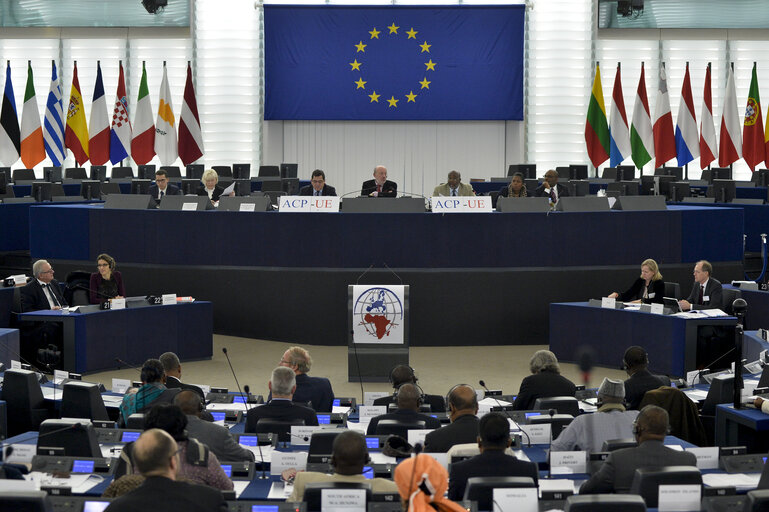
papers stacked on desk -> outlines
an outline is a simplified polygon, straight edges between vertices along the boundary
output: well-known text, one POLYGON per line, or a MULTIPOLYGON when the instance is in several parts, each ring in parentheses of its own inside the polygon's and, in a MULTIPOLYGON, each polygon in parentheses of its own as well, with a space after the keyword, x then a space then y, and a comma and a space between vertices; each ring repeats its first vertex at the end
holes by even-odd
POLYGON ((753 473, 749 474, 739 473, 732 474, 720 473, 707 473, 702 475, 703 484, 712 487, 725 487, 732 486, 736 487, 737 491, 746 491, 756 489, 758 485, 760 477, 760 473, 753 473))

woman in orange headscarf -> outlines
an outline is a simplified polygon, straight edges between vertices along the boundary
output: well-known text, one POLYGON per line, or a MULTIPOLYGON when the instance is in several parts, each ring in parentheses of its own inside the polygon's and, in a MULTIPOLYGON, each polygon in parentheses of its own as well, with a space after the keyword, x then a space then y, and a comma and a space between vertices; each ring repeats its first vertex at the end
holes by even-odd
POLYGON ((465 508, 454 502, 443 497, 448 489, 448 474, 445 468, 430 455, 420 454, 405 460, 395 468, 394 479, 402 499, 404 510, 411 512, 432 512, 436 510, 440 512, 466 512, 465 508))

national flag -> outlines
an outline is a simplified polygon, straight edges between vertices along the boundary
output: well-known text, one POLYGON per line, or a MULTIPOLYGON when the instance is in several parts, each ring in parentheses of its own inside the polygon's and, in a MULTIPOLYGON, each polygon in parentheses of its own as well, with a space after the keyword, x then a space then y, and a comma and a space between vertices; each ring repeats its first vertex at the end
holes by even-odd
POLYGON ((163 77, 160 90, 159 107, 156 122, 155 143, 154 147, 162 165, 170 165, 176 160, 178 156, 176 126, 175 115, 174 117, 171 95, 167 77, 167 71, 164 64, 163 73, 163 77))
POLYGON ((742 136, 743 140, 743 158, 753 172, 756 165, 760 164, 765 158, 765 149, 764 130, 758 84, 757 75, 757 64, 754 62, 744 119, 742 136))
POLYGON ((652 128, 645 83, 645 73, 643 62, 634 108, 633 117, 630 133, 631 155, 636 167, 642 170, 644 165, 649 162, 654 154, 654 137, 652 128))
POLYGON ((704 94, 700 128, 700 139, 699 143, 700 149, 700 163, 702 170, 718 157, 718 148, 716 142, 714 123, 712 112, 711 67, 709 62, 706 72, 704 88, 704 94))
POLYGON ((677 118, 675 137, 677 160, 679 166, 683 166, 699 156, 699 144, 695 112, 694 108, 688 63, 687 63, 677 118))
POLYGON ((65 159, 64 142, 64 133, 62 99, 62 94, 61 87, 59 83, 55 61, 52 61, 52 77, 46 107, 44 123, 44 142, 47 155, 51 159, 53 166, 61 166, 65 159))
POLYGON ((739 159, 742 155, 742 143, 740 129, 740 117, 738 112, 733 70, 729 66, 728 73, 727 87, 724 98, 724 105, 721 122, 720 132, 719 167, 727 167, 739 159))
POLYGON ((655 165, 660 166, 676 156, 676 146, 673 128, 672 118, 666 81, 666 76, 664 63, 660 66, 659 75, 658 88, 653 127, 655 155, 655 165))
POLYGON ((65 132, 65 146, 71 150, 78 166, 89 160, 88 154, 89 144, 88 132, 85 115, 84 105, 78 78, 77 71, 76 62, 74 63, 72 84, 70 98, 68 106, 67 118, 65 132))
POLYGON ((43 134, 35 92, 33 78, 33 74, 30 61, 28 63, 28 75, 25 93, 21 125, 21 158, 26 168, 32 168, 45 159, 45 152, 43 134))
POLYGON ((145 64, 143 63, 142 75, 136 108, 136 114, 133 126, 135 127, 134 134, 131 144, 131 155, 136 164, 141 165, 147 164, 155 155, 154 143, 155 139, 155 126, 152 117, 152 110, 147 83, 147 77, 145 64))
POLYGON ((203 156, 204 148, 199 118, 194 87, 192 79, 191 67, 188 61, 188 67, 179 127, 178 153, 184 165, 188 165, 203 156))
POLYGON ((130 147, 132 136, 132 132, 128 108, 123 68, 122 61, 119 65, 119 74, 115 105, 113 111, 112 124, 110 134, 110 161, 114 165, 131 155, 130 154, 130 147))
POLYGON ((94 91, 89 126, 89 132, 91 136, 89 143, 89 154, 92 165, 103 165, 109 160, 110 152, 110 137, 109 120, 107 112, 107 106, 100 66, 100 62, 97 61, 97 74, 94 91))
POLYGON ((621 80, 620 66, 618 62, 613 89, 611 114, 610 123, 610 166, 615 167, 623 162, 631 153, 630 137, 626 112, 622 90, 621 80))
POLYGON ((18 160, 20 155, 20 132, 14 94, 12 84, 11 75, 10 60, 7 64, 5 87, 2 104, 0 111, 0 159, 6 166, 10 166, 18 160))

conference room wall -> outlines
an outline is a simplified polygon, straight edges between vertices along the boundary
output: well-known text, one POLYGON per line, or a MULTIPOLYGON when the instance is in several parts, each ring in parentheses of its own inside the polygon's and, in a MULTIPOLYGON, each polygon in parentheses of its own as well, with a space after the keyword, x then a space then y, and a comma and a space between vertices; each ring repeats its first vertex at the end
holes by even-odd
MULTIPOLYGON (((263 131, 263 162, 268 165, 283 162, 299 163, 299 177, 307 179, 316 167, 325 171, 327 182, 336 188, 338 194, 354 194, 365 180, 370 179, 375 165, 385 165, 388 169, 388 178, 396 182, 400 191, 430 196, 435 186, 446 182, 448 171, 458 170, 464 182, 469 183, 470 179, 506 176, 508 164, 524 163, 524 121, 413 121, 407 122, 373 121, 265 121, 263 131)), ((548 169, 541 169, 538 174, 542 174, 548 169)))
MULTIPOLYGON (((639 274, 638 267, 592 267, 475 269, 394 269, 396 274, 378 269, 369 271, 360 284, 400 284, 410 284, 410 339, 413 346, 505 345, 547 344, 549 333, 549 303, 554 302, 585 301, 628 287, 639 274)), ((347 321, 347 286, 356 282, 365 269, 220 267, 171 264, 160 266, 120 264, 128 296, 170 293, 214 302, 214 333, 260 339, 323 345, 344 345, 348 342, 347 321)), ((665 280, 679 282, 683 296, 688 296, 692 281, 692 264, 664 265, 662 269, 665 280)), ((724 282, 743 278, 742 264, 738 262, 717 264, 713 276, 724 282)), ((52 262, 61 280, 72 270, 92 267, 92 262, 58 261, 52 262)))

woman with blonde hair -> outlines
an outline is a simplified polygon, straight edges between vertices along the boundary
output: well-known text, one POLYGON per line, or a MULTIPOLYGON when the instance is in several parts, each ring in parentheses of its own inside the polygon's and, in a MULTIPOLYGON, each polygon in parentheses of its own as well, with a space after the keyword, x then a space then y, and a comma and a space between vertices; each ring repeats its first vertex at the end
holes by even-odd
POLYGON ((641 273, 639 277, 628 290, 622 293, 614 292, 608 295, 609 298, 618 298, 624 302, 630 302, 650 304, 651 303, 658 303, 662 304, 665 290, 665 286, 657 262, 652 259, 645 259, 641 265, 641 273))

